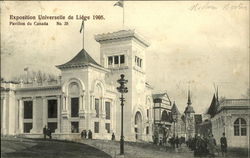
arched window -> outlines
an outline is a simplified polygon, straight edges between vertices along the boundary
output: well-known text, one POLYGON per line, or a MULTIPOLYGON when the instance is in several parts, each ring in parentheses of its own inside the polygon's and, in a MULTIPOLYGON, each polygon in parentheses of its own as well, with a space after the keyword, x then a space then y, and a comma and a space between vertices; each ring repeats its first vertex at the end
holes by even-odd
POLYGON ((242 118, 238 118, 234 123, 234 135, 237 136, 246 136, 247 134, 247 130, 246 121, 242 118))

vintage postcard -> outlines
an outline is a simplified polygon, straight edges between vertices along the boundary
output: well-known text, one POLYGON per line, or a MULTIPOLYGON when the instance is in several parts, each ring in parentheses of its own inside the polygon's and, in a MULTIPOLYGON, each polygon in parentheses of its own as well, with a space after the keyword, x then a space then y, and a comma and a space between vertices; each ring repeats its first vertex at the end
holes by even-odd
POLYGON ((231 158, 242 157, 249 158, 250 122, 249 54, 249 1, 143 1, 115 0, 113 1, 1 1, 1 157, 42 157, 63 157, 100 158, 107 157, 148 158, 183 157, 187 158, 198 157, 226 157, 231 158))

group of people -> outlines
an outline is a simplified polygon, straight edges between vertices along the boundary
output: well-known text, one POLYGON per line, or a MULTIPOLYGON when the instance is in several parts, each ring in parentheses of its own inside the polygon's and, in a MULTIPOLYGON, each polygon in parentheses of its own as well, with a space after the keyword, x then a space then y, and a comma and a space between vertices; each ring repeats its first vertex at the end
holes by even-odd
MULTIPOLYGON (((194 151, 194 156, 197 157, 209 156, 210 157, 215 157, 216 153, 220 154, 219 153, 219 149, 217 146, 216 141, 212 134, 211 134, 207 137, 201 137, 197 135, 192 139, 190 139, 186 142, 188 147, 192 150, 194 151)), ((223 135, 220 140, 222 156, 225 156, 227 151, 227 140, 225 136, 225 133, 223 133, 223 135)))
POLYGON ((83 138, 86 139, 92 139, 92 131, 90 130, 86 131, 88 130, 82 130, 81 135, 82 140, 83 138))
POLYGON ((185 138, 184 137, 180 137, 180 139, 178 136, 176 137, 169 138, 169 145, 170 143, 172 147, 175 148, 181 147, 182 143, 185 143, 185 138))
POLYGON ((51 139, 52 139, 52 132, 50 128, 47 128, 46 125, 43 129, 43 133, 44 137, 45 140, 47 136, 51 139))

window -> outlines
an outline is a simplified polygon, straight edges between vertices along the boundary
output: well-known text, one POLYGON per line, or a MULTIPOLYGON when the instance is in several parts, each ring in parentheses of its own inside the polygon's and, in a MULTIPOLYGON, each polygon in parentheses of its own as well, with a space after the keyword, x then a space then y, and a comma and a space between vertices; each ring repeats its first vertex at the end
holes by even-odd
POLYGON ((24 129, 23 127, 24 133, 30 133, 30 131, 32 128, 32 123, 24 123, 24 129))
POLYGON ((125 56, 124 55, 120 55, 120 64, 124 64, 125 62, 125 56))
POLYGON ((99 117, 99 99, 95 99, 95 107, 96 113, 96 117, 99 117))
POLYGON ((79 133, 79 122, 71 122, 71 133, 79 133))
POLYGON ((149 118, 149 109, 147 109, 147 118, 149 118))
POLYGON ((24 101, 24 119, 32 119, 33 113, 33 101, 24 101))
POLYGON ((48 100, 48 118, 57 118, 57 100, 48 100))
POLYGON ((108 58, 108 65, 112 65, 113 63, 113 57, 111 56, 109 57, 108 58))
POLYGON ((135 57, 135 65, 139 67, 142 67, 142 59, 136 56, 135 57))
POLYGON ((110 132, 110 123, 105 123, 105 129, 106 129, 109 134, 110 132))
POLYGON ((79 98, 77 97, 75 98, 71 98, 71 117, 78 117, 79 115, 78 116, 79 110, 79 98))
POLYGON ((119 64, 119 56, 114 56, 114 64, 119 64))
POLYGON ((99 133, 99 122, 94 122, 94 131, 95 133, 99 133))
POLYGON ((234 135, 237 136, 246 136, 247 134, 247 130, 246 121, 242 118, 238 118, 234 123, 234 135))
POLYGON ((148 136, 149 132, 149 126, 147 126, 146 129, 146 133, 148 136))
POLYGON ((55 131, 57 128, 57 122, 49 122, 48 124, 48 128, 50 128, 51 132, 54 133, 55 133, 55 131))
POLYGON ((106 119, 110 119, 110 102, 105 102, 105 107, 106 115, 106 119))

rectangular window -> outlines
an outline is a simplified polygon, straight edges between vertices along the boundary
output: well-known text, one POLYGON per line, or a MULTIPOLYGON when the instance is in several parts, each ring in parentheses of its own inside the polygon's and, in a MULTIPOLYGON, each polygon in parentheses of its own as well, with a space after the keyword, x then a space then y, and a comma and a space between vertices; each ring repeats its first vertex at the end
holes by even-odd
POLYGON ((57 100, 53 99, 55 100, 48 100, 48 118, 57 118, 57 100))
POLYGON ((111 56, 109 57, 108 58, 108 65, 112 65, 113 63, 113 57, 111 56))
POLYGON ((119 56, 114 56, 114 64, 119 64, 119 56))
POLYGON ((125 62, 125 56, 124 55, 120 55, 120 64, 124 64, 125 62))
POLYGON ((94 131, 95 133, 99 133, 99 122, 94 122, 94 131))
POLYGON ((106 119, 110 119, 110 102, 105 102, 105 107, 106 115, 106 119))
POLYGON ((239 126, 234 126, 234 134, 235 136, 239 136, 239 126))
POLYGON ((24 123, 24 128, 23 126, 24 133, 30 133, 30 131, 32 128, 32 123, 24 123))
POLYGON ((137 66, 139 66, 139 62, 140 58, 137 58, 137 62, 136 60, 137 66))
POLYGON ((79 133, 79 122, 71 122, 71 133, 79 133))
POLYGON ((105 129, 106 129, 109 134, 110 132, 110 123, 105 123, 105 129))
POLYGON ((247 134, 246 127, 243 127, 242 129, 241 127, 241 136, 246 136, 247 135, 246 132, 247 134))
POLYGON ((139 66, 142 67, 142 59, 140 59, 139 66))
POLYGON ((149 134, 149 126, 147 126, 146 129, 146 134, 149 134))
POLYGON ((96 117, 99 117, 99 99, 95 99, 95 107, 96 113, 96 117))
POLYGON ((32 119, 33 113, 33 101, 24 101, 24 119, 32 119))
POLYGON ((149 109, 147 109, 147 118, 149 118, 149 109))
POLYGON ((79 98, 77 97, 75 98, 71 98, 71 117, 78 117, 79 115, 78 116, 79 112, 79 98))
POLYGON ((54 133, 55 133, 55 131, 57 128, 57 122, 48 122, 48 128, 50 128, 51 132, 54 133))

